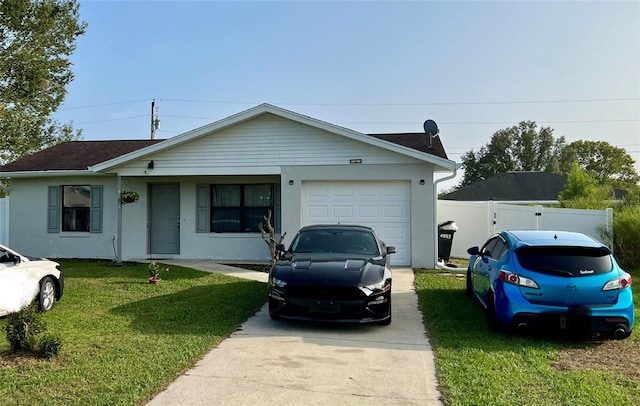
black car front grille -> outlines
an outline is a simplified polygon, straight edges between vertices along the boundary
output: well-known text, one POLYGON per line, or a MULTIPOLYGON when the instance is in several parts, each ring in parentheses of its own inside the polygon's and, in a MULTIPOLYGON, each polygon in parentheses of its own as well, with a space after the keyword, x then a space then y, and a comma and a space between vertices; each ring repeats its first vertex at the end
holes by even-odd
POLYGON ((354 300, 362 300, 365 298, 365 294, 359 289, 355 287, 336 287, 302 286, 296 286, 287 290, 287 296, 290 298, 302 298, 306 299, 329 300, 347 301, 354 300))

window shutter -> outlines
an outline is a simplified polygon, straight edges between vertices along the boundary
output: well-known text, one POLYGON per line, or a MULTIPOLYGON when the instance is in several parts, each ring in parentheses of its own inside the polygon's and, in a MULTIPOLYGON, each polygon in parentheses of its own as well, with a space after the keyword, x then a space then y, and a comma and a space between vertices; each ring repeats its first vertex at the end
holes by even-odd
POLYGON ((90 202, 90 233, 102 233, 103 213, 103 185, 91 185, 90 202))
POLYGON ((60 211, 61 200, 60 193, 60 186, 48 186, 48 197, 47 228, 47 233, 59 233, 61 216, 60 211))
POLYGON ((274 220, 274 228, 276 233, 281 233, 281 187, 279 183, 274 186, 274 212, 275 212, 273 216, 274 220))
POLYGON ((206 233, 210 232, 210 219, 209 221, 210 214, 209 189, 209 185, 203 184, 196 185, 196 233, 206 233))

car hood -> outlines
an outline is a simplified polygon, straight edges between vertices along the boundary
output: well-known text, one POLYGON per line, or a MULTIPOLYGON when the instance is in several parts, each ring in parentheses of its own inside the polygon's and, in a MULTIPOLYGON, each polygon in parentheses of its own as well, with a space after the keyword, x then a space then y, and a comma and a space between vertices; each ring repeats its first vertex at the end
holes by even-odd
POLYGON ((384 260, 380 258, 358 257, 351 256, 339 257, 315 256, 296 256, 286 260, 278 262, 271 270, 271 276, 295 284, 331 285, 336 286, 363 286, 379 282, 384 278, 385 270, 384 260))

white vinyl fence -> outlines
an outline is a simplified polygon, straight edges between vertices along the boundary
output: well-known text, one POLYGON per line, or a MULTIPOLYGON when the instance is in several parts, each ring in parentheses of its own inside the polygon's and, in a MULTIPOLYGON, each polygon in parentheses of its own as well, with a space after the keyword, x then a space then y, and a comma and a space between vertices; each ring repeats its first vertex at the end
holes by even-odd
POLYGON ((532 229, 570 231, 580 232, 589 235, 612 248, 610 241, 605 241, 599 231, 603 228, 611 232, 613 221, 613 210, 609 208, 605 210, 593 210, 546 208, 540 205, 530 206, 507 204, 492 202, 475 202, 438 200, 438 224, 451 220, 459 227, 453 237, 451 257, 468 257, 466 250, 470 247, 482 245, 493 233, 508 229, 532 229))
POLYGON ((8 245, 9 231, 9 198, 8 197, 4 198, 0 198, 0 244, 8 245))

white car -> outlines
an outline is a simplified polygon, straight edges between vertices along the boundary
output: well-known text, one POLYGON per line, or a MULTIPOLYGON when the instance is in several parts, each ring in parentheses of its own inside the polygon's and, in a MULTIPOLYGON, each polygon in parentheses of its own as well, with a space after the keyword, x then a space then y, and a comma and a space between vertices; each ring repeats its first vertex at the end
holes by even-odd
POLYGON ((46 311, 51 310, 56 300, 60 300, 64 287, 64 276, 60 264, 43 258, 31 258, 20 254, 0 244, 0 317, 16 312, 27 306, 35 300, 40 311, 46 311))

